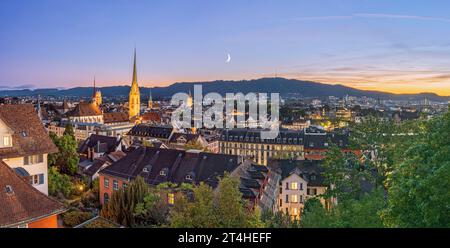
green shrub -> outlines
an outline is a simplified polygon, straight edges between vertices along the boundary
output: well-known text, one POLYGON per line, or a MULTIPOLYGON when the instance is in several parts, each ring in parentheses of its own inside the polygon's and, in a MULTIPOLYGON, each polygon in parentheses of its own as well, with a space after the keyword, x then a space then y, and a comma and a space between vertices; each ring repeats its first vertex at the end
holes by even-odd
POLYGON ((71 211, 73 212, 68 212, 63 215, 63 222, 65 226, 69 227, 73 227, 78 225, 92 218, 93 217, 92 213, 87 212, 75 211, 71 211))

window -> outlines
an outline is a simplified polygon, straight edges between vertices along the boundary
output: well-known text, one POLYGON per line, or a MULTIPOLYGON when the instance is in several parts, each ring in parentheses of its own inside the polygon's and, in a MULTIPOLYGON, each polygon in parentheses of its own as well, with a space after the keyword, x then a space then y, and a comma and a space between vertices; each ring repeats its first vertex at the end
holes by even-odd
POLYGON ((316 174, 315 176, 314 174, 310 176, 311 181, 312 180, 316 180, 316 174))
POLYGON ((300 203, 303 203, 303 195, 300 195, 300 203))
POLYGON ((298 209, 296 208, 292 208, 292 214, 294 215, 298 215, 298 209))
POLYGON ((126 189, 128 187, 127 183, 123 183, 122 185, 123 189, 126 189))
POLYGON ((109 188, 109 180, 110 179, 106 178, 104 180, 104 186, 105 188, 109 188))
POLYGON ((291 182, 291 186, 290 189, 295 190, 299 189, 298 188, 298 183, 296 182, 291 182))
POLYGON ((303 190, 303 183, 300 183, 300 190, 303 190))
POLYGON ((109 200, 109 196, 108 193, 104 193, 104 204, 107 204, 109 200))
POLYGON ((39 174, 35 175, 32 175, 31 178, 31 184, 34 185, 39 185, 44 184, 44 174, 39 174))
POLYGON ((191 174, 187 174, 185 177, 186 180, 192 181, 192 179, 193 179, 191 174))
POLYGON ((5 136, 4 138, 3 136, 3 144, 5 147, 10 146, 11 146, 11 140, 9 136, 5 136))
POLYGON ((117 180, 113 180, 113 188, 114 190, 118 190, 119 188, 119 184, 117 180))
POLYGON ((285 200, 286 203, 289 203, 289 195, 286 195, 285 200))
POLYGON ((175 200, 175 197, 173 193, 169 193, 168 196, 168 204, 173 205, 175 200))
POLYGON ((282 200, 280 199, 279 204, 280 208, 282 205, 282 200))
POLYGON ((24 165, 31 165, 39 163, 42 163, 43 161, 43 156, 41 153, 40 155, 36 155, 28 156, 24 157, 24 165))
POLYGON ((286 182, 286 190, 290 189, 289 188, 289 184, 290 183, 286 182))
POLYGON ((168 170, 169 169, 165 168, 161 170, 159 174, 161 175, 159 176, 166 176, 168 171, 168 170))
POLYGON ((298 202, 298 197, 295 193, 294 195, 291 195, 291 202, 296 203, 298 202))

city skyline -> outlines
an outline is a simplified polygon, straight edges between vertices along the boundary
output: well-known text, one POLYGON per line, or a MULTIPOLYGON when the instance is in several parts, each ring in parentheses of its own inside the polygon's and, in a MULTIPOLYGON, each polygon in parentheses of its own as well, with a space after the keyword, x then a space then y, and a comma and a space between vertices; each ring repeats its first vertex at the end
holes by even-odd
POLYGON ((359 89, 401 93, 433 92, 442 95, 450 95, 450 39, 441 35, 449 29, 450 15, 445 11, 450 5, 444 1, 432 1, 436 4, 423 5, 415 1, 381 1, 359 4, 355 1, 338 1, 326 2, 327 8, 321 8, 325 2, 313 3, 304 1, 286 2, 283 6, 272 1, 261 3, 215 3, 204 1, 185 3, 180 1, 158 2, 116 2, 106 6, 100 2, 80 1, 73 3, 50 1, 36 3, 31 1, 3 1, 0 5, 0 26, 5 35, 0 43, 0 88, 34 88, 92 86, 92 79, 96 75, 98 86, 129 85, 132 77, 132 50, 137 47, 137 65, 139 85, 144 87, 165 86, 178 82, 252 79, 275 76, 333 84, 341 84, 359 89))

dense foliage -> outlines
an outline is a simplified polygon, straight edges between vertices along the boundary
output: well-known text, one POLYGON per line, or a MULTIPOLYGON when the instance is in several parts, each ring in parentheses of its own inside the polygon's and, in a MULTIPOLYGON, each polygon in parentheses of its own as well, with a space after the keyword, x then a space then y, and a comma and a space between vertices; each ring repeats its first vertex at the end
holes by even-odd
POLYGON ((363 122, 352 127, 352 146, 361 150, 361 157, 351 153, 344 153, 334 146, 328 151, 324 166, 325 170, 324 175, 326 182, 333 186, 326 191, 325 197, 336 199, 338 204, 329 209, 325 209, 318 201, 313 199, 306 202, 301 223, 302 227, 450 227, 450 112, 429 120, 417 120, 404 122, 399 124, 374 118, 370 118, 363 122))
POLYGON ((79 160, 79 156, 77 151, 78 145, 76 141, 74 136, 69 133, 62 136, 63 137, 58 137, 54 134, 50 132, 50 137, 59 150, 59 153, 49 154, 48 159, 49 165, 58 167, 61 172, 72 175, 76 173, 79 160))

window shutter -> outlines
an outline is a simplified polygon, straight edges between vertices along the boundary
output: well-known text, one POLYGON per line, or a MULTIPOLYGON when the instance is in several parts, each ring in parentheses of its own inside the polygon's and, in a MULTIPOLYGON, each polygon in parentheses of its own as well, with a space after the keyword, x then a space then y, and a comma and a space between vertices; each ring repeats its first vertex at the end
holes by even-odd
POLYGON ((39 174, 39 184, 44 184, 44 174, 39 174))
POLYGON ((43 163, 43 154, 39 154, 41 155, 38 155, 38 163, 43 163))

